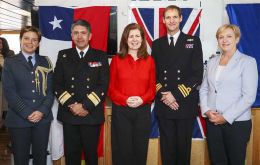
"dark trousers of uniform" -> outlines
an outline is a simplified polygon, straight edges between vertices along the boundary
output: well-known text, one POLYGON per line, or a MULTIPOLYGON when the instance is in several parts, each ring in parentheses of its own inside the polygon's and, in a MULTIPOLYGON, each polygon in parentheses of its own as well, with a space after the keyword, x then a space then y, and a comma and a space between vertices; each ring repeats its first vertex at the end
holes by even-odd
POLYGON ((161 151, 162 164, 165 165, 189 165, 190 163, 191 148, 192 134, 193 127, 194 123, 194 119, 173 119, 159 118, 160 143, 161 151))
POLYGON ((100 132, 100 125, 88 125, 84 124, 80 125, 75 125, 64 123, 63 122, 64 143, 65 153, 65 157, 66 165, 81 165, 81 161, 82 149, 84 150, 85 161, 87 165, 98 165, 98 160, 97 149, 100 132))
POLYGON ((50 123, 46 123, 48 124, 43 124, 32 126, 34 127, 18 128, 9 128, 9 131, 11 139, 12 150, 14 157, 14 161, 15 165, 28 165, 29 163, 30 155, 30 151, 31 149, 33 160, 33 164, 36 165, 46 165, 47 157, 47 148, 48 144, 50 127, 50 123))
POLYGON ((112 124, 111 128, 112 134, 112 159, 113 165, 146 165, 148 145, 151 128, 151 106, 147 104, 137 108, 133 108, 120 106, 113 104, 112 109, 112 124))
POLYGON ((249 140, 252 126, 251 120, 245 121, 235 121, 232 125, 228 123, 221 125, 214 125, 214 123, 212 123, 207 119, 206 121, 207 133, 206 133, 209 152, 209 154, 212 165, 244 165, 245 163, 246 150, 247 144, 249 140))

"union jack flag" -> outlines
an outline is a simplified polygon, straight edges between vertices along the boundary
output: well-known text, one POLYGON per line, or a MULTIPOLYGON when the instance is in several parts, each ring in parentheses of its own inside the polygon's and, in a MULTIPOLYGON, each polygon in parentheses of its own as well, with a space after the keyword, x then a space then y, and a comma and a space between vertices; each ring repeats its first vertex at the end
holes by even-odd
MULTIPOLYGON (((131 10, 130 22, 135 22, 142 26, 145 32, 149 52, 151 52, 152 45, 152 41, 166 34, 166 29, 162 19, 163 18, 163 14, 164 8, 138 8, 133 7, 131 10)), ((199 36, 200 34, 200 17, 202 10, 200 9, 186 8, 182 8, 182 21, 180 27, 181 30, 185 33, 191 35, 199 36)), ((205 122, 202 116, 198 116, 194 124, 193 134, 193 138, 197 139, 201 139, 205 138, 205 122)), ((158 125, 156 119, 154 115, 153 106, 152 107, 152 131, 150 136, 151 138, 155 138, 159 136, 158 129, 158 125)))

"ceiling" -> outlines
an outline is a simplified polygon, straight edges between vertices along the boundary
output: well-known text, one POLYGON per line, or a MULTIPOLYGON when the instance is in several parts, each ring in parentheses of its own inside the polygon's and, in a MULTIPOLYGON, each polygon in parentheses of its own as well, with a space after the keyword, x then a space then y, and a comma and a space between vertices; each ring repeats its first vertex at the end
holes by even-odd
POLYGON ((9 31, 15 31, 20 30, 23 26, 27 25, 31 25, 31 11, 35 6, 35 0, 0 0, 0 32, 9 31))

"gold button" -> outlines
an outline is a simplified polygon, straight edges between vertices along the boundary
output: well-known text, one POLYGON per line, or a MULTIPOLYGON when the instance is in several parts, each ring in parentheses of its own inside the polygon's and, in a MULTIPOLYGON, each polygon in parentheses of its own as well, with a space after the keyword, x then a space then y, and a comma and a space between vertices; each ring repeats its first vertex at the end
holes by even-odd
POLYGON ((35 93, 35 90, 32 90, 33 93, 35 93))
POLYGON ((164 80, 167 80, 167 77, 164 77, 164 80))
POLYGON ((89 86, 87 84, 87 89, 89 89, 89 86))
POLYGON ((180 70, 177 70, 177 73, 180 73, 180 70))
POLYGON ((71 88, 74 88, 74 85, 71 85, 71 88))
POLYGON ((177 80, 180 80, 180 77, 177 77, 177 80))
POLYGON ((71 93, 72 96, 74 96, 74 93, 71 93))
POLYGON ((163 85, 166 87, 167 87, 167 84, 163 85))
POLYGON ((167 73, 166 69, 165 71, 164 69, 164 73, 167 73))
POLYGON ((34 83, 34 80, 32 80, 32 83, 34 83))
POLYGON ((37 100, 34 99, 31 101, 35 102, 37 100))
POLYGON ((71 80, 74 80, 76 78, 72 77, 71 80))
POLYGON ((87 77, 87 81, 90 81, 89 77, 88 79, 87 77))
POLYGON ((104 93, 104 92, 102 92, 101 94, 103 97, 104 93))

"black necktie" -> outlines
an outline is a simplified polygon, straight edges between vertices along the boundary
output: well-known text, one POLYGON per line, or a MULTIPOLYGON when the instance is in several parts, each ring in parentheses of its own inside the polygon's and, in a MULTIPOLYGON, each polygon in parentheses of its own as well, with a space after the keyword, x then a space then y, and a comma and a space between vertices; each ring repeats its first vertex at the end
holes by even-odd
POLYGON ((84 53, 82 50, 80 53, 80 57, 82 60, 84 53))
POLYGON ((174 46, 174 38, 172 37, 170 37, 170 46, 174 46))
POLYGON ((28 63, 31 68, 33 68, 32 57, 33 56, 29 56, 28 59, 28 63))

